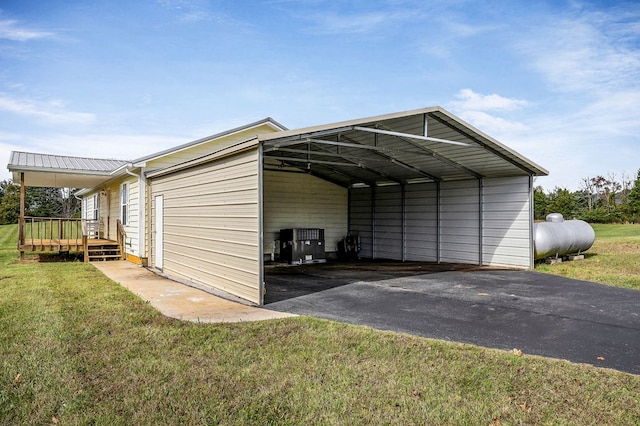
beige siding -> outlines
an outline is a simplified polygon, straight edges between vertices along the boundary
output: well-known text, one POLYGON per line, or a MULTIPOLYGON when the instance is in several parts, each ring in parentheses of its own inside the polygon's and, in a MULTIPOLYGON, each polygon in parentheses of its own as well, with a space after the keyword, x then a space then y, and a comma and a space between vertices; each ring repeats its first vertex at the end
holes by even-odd
POLYGON ((264 250, 265 254, 271 253, 274 241, 279 239, 280 229, 297 228, 321 228, 325 230, 325 243, 327 252, 333 252, 337 250, 337 244, 347 232, 348 198, 347 189, 307 174, 298 174, 279 172, 265 171, 263 200, 264 208, 264 250))
POLYGON ((149 171, 157 170, 198 158, 210 154, 219 149, 250 138, 257 134, 270 133, 276 131, 272 126, 265 124, 232 134, 189 147, 179 151, 171 153, 156 159, 148 161, 146 165, 146 170, 149 171))
MULTIPOLYGON (((170 276, 225 291, 255 303, 261 303, 261 266, 260 251, 258 150, 253 150, 179 172, 155 178, 150 182, 152 198, 159 195, 164 196, 164 266, 163 271, 170 276)), ((149 252, 155 254, 155 237, 149 252)), ((157 212, 151 211, 151 217, 155 218, 157 212)), ((156 230, 154 221, 151 229, 156 230)))
POLYGON ((100 235, 105 238, 113 240, 117 240, 117 220, 121 218, 121 198, 120 191, 122 183, 127 182, 129 185, 129 222, 125 229, 126 233, 125 246, 125 252, 137 256, 143 256, 140 252, 140 234, 139 230, 141 217, 139 213, 140 205, 145 200, 140 200, 139 187, 138 179, 134 177, 128 177, 119 181, 110 184, 84 196, 86 200, 86 208, 82 215, 83 218, 93 218, 93 195, 97 194, 99 198, 99 209, 100 235))

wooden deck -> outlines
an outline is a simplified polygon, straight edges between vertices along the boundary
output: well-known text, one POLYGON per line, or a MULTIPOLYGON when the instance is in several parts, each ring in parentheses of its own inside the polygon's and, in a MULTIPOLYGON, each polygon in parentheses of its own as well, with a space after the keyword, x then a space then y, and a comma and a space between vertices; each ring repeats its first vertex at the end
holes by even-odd
POLYGON ((95 219, 60 218, 20 217, 19 222, 19 236, 18 249, 20 253, 20 260, 24 259, 24 252, 83 252, 85 262, 124 259, 126 255, 124 245, 126 234, 124 228, 119 220, 116 222, 118 239, 117 241, 101 238, 96 238, 100 233, 99 221, 95 219))
MULTIPOLYGON (((84 251, 83 242, 82 238, 77 239, 27 239, 24 243, 19 245, 18 249, 21 251, 30 252, 37 252, 68 251, 72 252, 76 251, 80 252, 84 251)), ((105 239, 88 239, 87 242, 89 247, 104 246, 118 244, 118 242, 116 241, 105 239)))

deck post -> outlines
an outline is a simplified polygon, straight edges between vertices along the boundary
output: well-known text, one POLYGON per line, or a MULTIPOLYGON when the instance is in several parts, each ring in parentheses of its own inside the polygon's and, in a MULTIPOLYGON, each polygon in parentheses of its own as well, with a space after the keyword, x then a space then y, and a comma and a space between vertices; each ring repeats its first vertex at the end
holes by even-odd
POLYGON ((20 208, 18 237, 19 241, 18 244, 18 248, 20 252, 20 260, 23 261, 24 259, 24 252, 21 248, 21 245, 24 243, 25 233, 25 176, 24 172, 20 172, 20 208))
POLYGON ((83 248, 84 256, 84 263, 88 263, 89 261, 88 241, 88 236, 83 234, 82 239, 83 248))

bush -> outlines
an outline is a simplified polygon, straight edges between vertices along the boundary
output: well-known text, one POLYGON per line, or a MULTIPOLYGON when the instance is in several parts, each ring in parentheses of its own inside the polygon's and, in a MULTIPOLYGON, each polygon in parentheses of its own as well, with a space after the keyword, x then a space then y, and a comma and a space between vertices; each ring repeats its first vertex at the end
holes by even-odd
POLYGON ((600 207, 592 210, 585 210, 578 214, 578 218, 587 222, 592 223, 600 223, 604 224, 619 223, 623 223, 629 221, 629 218, 624 216, 622 212, 614 210, 613 211, 600 207))

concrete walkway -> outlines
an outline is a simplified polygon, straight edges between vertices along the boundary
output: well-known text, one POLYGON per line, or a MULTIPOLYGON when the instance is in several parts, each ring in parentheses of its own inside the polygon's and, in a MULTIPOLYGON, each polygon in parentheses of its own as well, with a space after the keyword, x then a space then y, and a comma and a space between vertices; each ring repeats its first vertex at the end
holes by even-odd
POLYGON ((170 317, 187 321, 211 323, 255 321, 290 317, 296 315, 283 312, 279 312, 227 300, 209 293, 171 280, 158 275, 144 268, 127 261, 92 262, 95 267, 108 277, 149 303, 163 314, 170 317))

